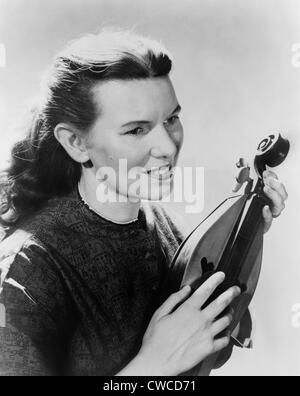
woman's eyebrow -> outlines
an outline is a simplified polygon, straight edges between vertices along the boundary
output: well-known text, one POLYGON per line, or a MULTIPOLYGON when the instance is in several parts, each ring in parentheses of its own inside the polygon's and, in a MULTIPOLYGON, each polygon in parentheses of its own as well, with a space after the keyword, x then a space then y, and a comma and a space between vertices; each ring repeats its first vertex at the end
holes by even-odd
MULTIPOLYGON (((152 121, 144 120, 132 120, 134 121, 130 121, 122 125, 121 127, 123 127, 133 124, 150 124, 151 122, 152 121)), ((175 113, 179 113, 181 110, 182 109, 180 105, 178 104, 175 109, 171 112, 171 115, 175 113)))
POLYGON ((151 122, 152 121, 140 120, 133 120, 135 121, 130 121, 126 123, 121 126, 122 127, 128 126, 132 124, 150 124, 151 122))
POLYGON ((182 107, 178 104, 176 108, 175 108, 171 114, 177 113, 178 112, 179 113, 181 111, 182 107))

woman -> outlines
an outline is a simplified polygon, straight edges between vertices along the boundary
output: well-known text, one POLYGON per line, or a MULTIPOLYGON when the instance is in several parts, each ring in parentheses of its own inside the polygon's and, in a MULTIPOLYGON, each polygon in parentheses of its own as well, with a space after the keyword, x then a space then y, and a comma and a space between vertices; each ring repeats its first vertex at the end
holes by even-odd
MULTIPOLYGON (((183 141, 183 131, 179 117, 180 107, 170 79, 171 57, 161 44, 128 32, 105 31, 100 34, 86 36, 74 42, 57 56, 45 79, 38 104, 33 110, 26 137, 15 145, 12 151, 10 167, 3 174, 1 183, 2 203, 2 223, 6 228, 6 238, 2 243, 1 302, 7 312, 0 331, 0 371, 2 375, 177 375, 189 369, 213 352, 228 347, 229 337, 216 337, 231 321, 230 314, 216 319, 240 292, 237 287, 231 288, 204 310, 200 308, 225 275, 218 272, 192 295, 189 286, 172 295, 157 309, 157 302, 170 261, 183 238, 182 232, 174 219, 158 204, 141 204, 142 199, 159 200, 171 189, 172 173, 183 141), (137 181, 128 176, 132 169, 138 177, 138 188, 134 188, 137 181)), ((280 215, 286 195, 284 188, 271 173, 266 173, 267 193, 274 203, 273 216, 280 215)), ((264 213, 267 228, 273 215, 267 207, 264 213)))

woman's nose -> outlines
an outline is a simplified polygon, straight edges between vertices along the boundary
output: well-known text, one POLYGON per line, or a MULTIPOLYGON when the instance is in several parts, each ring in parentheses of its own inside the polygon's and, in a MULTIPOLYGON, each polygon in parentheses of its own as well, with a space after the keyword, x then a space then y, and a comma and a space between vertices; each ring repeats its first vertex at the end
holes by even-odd
POLYGON ((152 135, 153 137, 153 142, 151 151, 151 155, 158 158, 163 157, 168 159, 172 159, 176 154, 179 148, 174 136, 166 130, 164 126, 161 126, 157 132, 157 133, 152 135))

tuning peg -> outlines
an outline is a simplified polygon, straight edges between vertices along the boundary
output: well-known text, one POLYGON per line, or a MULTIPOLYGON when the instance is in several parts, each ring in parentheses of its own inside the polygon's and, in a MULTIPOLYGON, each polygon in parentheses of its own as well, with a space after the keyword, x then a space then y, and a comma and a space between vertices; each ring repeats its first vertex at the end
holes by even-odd
POLYGON ((245 183, 249 181, 250 179, 250 167, 248 163, 245 158, 240 158, 238 162, 237 161, 236 166, 239 170, 238 174, 237 174, 234 186, 232 190, 234 193, 238 192, 243 185, 245 183))

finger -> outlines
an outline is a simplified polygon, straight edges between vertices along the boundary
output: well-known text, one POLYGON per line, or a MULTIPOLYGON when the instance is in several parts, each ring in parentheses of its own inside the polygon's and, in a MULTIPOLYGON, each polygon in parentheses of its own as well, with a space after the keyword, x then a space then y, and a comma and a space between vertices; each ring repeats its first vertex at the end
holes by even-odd
POLYGON ((264 232, 267 232, 270 228, 272 224, 273 220, 273 216, 271 211, 268 205, 264 206, 263 210, 264 228, 264 232))
POLYGON ((158 319, 168 314, 181 302, 189 295, 191 291, 191 287, 187 285, 182 288, 182 289, 175 293, 171 294, 168 298, 156 311, 154 315, 157 319, 158 319))
POLYGON ((227 336, 222 338, 214 340, 213 347, 213 353, 215 353, 223 349, 229 345, 230 340, 230 336, 227 336))
POLYGON ((271 209, 271 210, 273 217, 278 217, 281 213, 285 207, 284 201, 283 200, 281 196, 274 190, 270 187, 269 186, 265 186, 263 189, 263 190, 267 197, 271 199, 273 205, 271 209))
POLYGON ((194 307, 200 310, 202 306, 215 290, 224 280, 226 275, 222 272, 218 272, 214 274, 200 286, 186 302, 186 304, 190 304, 194 307))
POLYGON ((273 178, 278 179, 278 177, 276 173, 268 169, 264 171, 263 174, 263 179, 270 177, 273 178))
POLYGON ((226 315, 221 318, 213 323, 211 329, 212 334, 214 337, 228 327, 232 321, 233 317, 230 313, 229 315, 226 315))
POLYGON ((264 180, 264 184, 270 187, 274 190, 281 196, 283 200, 286 200, 288 197, 288 195, 284 185, 279 181, 274 178, 269 177, 271 178, 267 178, 264 180))
POLYGON ((236 297, 240 295, 241 291, 239 287, 235 286, 229 288, 210 304, 202 311, 209 320, 213 321, 219 314, 223 312, 225 308, 231 304, 231 303, 236 297))

